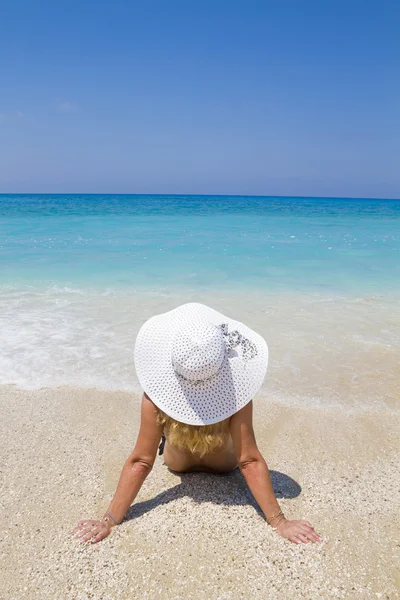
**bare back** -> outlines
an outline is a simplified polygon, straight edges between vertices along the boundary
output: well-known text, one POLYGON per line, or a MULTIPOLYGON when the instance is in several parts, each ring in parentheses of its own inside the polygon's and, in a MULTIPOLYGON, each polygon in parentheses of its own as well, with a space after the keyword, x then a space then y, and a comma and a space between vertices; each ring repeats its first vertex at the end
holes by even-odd
POLYGON ((167 437, 164 449, 164 455, 167 466, 172 470, 182 472, 204 471, 221 473, 233 471, 240 462, 247 462, 260 455, 256 444, 252 422, 252 411, 253 407, 251 402, 232 416, 224 420, 226 424, 226 429, 225 442, 223 447, 213 452, 202 457, 195 453, 178 449, 169 444, 167 437))

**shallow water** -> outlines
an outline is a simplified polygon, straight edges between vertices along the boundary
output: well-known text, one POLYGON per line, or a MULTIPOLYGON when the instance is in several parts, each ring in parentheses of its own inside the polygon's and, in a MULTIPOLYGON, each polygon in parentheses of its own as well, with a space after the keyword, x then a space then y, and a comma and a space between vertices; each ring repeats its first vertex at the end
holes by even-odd
POLYGON ((0 361, 0 383, 15 383, 26 389, 67 385, 114 390, 138 390, 133 361, 134 341, 140 325, 152 315, 169 310, 186 301, 201 301, 246 324, 260 332, 268 342, 270 353, 269 370, 260 396, 289 405, 304 405, 319 408, 336 406, 352 412, 361 410, 394 411, 399 408, 400 310, 399 296, 389 298, 369 296, 351 298, 315 294, 238 292, 183 290, 174 293, 166 290, 124 292, 52 288, 42 292, 28 287, 22 294, 21 289, 3 289, 0 298, 2 347, 0 361))
POLYGON ((272 289, 353 293, 400 290, 400 201, 258 198, 234 197, 89 196, 0 196, 0 283, 37 283, 88 286, 107 288, 186 286, 212 289, 226 287, 237 289, 244 285, 268 291, 272 289))
POLYGON ((66 385, 128 390, 138 389, 133 362, 133 347, 138 328, 149 317, 188 301, 201 301, 258 330, 268 342, 270 353, 269 373, 259 396, 290 405, 304 405, 318 408, 339 407, 347 411, 398 411, 400 382, 400 202, 289 199, 118 197, 107 196, 5 197, 0 198, 0 383, 13 383, 28 389, 66 385))

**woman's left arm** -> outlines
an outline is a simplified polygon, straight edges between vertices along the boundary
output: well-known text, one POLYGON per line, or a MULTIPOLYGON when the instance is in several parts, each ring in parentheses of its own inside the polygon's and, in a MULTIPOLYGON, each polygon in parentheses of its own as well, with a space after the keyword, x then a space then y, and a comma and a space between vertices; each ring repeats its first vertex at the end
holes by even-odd
POLYGON ((140 428, 135 448, 124 464, 114 497, 102 520, 87 520, 79 521, 78 525, 71 533, 83 542, 90 541, 94 544, 108 536, 113 526, 120 523, 137 495, 144 481, 151 471, 157 455, 157 451, 162 435, 163 427, 157 423, 157 409, 149 397, 144 394, 142 399, 140 428))

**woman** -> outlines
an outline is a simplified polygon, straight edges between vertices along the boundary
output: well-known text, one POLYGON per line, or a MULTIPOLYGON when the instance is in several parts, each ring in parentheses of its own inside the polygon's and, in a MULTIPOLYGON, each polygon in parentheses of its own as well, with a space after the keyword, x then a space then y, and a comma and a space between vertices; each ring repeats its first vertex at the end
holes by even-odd
POLYGON ((112 528, 121 522, 153 467, 159 445, 167 466, 174 472, 194 472, 226 473, 239 467, 254 497, 263 511, 267 522, 283 537, 297 544, 322 540, 308 521, 286 519, 275 497, 267 464, 258 450, 252 424, 253 398, 263 382, 267 370, 268 350, 265 340, 258 334, 241 323, 228 318, 209 307, 196 303, 189 303, 148 320, 139 331, 135 347, 135 364, 139 380, 145 392, 142 399, 140 428, 135 448, 124 465, 114 498, 101 520, 81 520, 72 533, 82 541, 96 543, 109 535, 112 528))

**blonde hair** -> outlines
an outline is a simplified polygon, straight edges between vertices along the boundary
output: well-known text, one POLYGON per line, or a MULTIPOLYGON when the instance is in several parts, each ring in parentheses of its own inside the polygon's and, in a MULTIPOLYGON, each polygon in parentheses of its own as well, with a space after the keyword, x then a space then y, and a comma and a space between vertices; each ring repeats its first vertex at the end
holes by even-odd
POLYGON ((168 442, 173 446, 179 449, 188 451, 199 454, 201 458, 205 455, 224 445, 224 441, 227 430, 227 425, 225 421, 221 421, 215 424, 198 426, 185 424, 170 417, 158 408, 157 422, 164 427, 168 433, 168 442))

